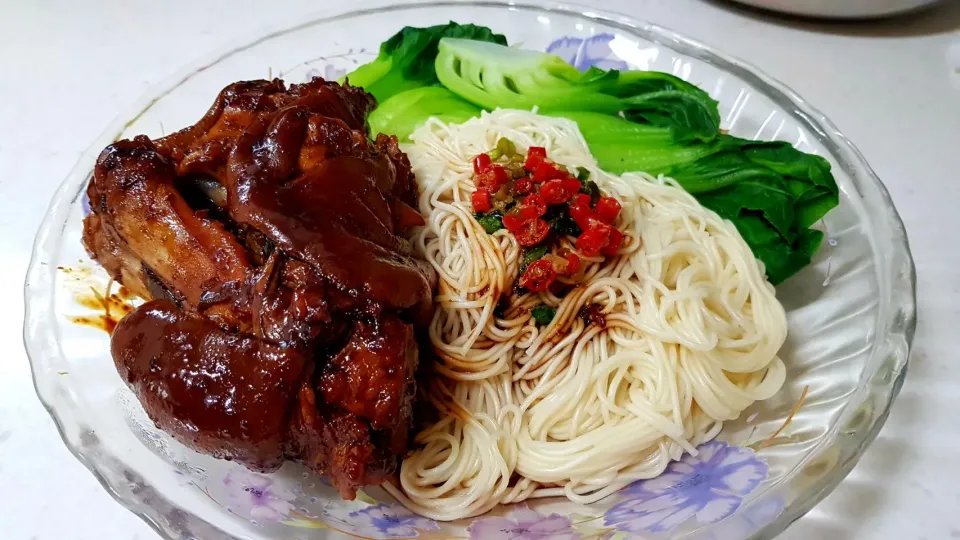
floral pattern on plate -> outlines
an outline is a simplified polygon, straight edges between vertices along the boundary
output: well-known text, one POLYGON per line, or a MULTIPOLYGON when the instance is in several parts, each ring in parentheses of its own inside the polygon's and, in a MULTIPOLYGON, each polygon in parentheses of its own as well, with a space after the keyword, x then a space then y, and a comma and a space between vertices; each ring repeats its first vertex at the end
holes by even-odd
POLYGON ((558 56, 575 67, 580 71, 586 71, 592 67, 607 70, 613 69, 622 70, 629 69, 629 65, 614 54, 610 47, 610 43, 616 38, 613 34, 603 33, 586 38, 571 36, 564 37, 554 41, 548 46, 547 51, 558 56))
POLYGON ((468 528, 471 540, 576 540, 582 538, 581 534, 573 530, 573 525, 570 519, 555 513, 545 515, 531 509, 525 505, 521 505, 503 516, 488 517, 476 519, 468 528))
POLYGON ((226 500, 220 502, 228 511, 258 522, 280 521, 288 516, 293 507, 292 502, 296 496, 293 492, 288 491, 275 484, 270 477, 254 473, 242 468, 237 468, 231 470, 223 480, 226 495, 226 500))
POLYGON ((754 490, 767 476, 768 467, 751 450, 729 445, 719 440, 700 445, 697 456, 686 455, 681 460, 671 463, 661 475, 652 479, 636 482, 619 493, 623 500, 606 512, 604 523, 625 532, 640 533, 657 533, 668 532, 692 518, 703 525, 715 523, 733 514, 742 504, 745 496, 754 490))
POLYGON ((415 514, 399 505, 378 504, 358 511, 350 512, 349 517, 353 529, 362 534, 377 538, 408 538, 418 536, 420 531, 426 531, 439 530, 439 525, 433 520, 415 514))
MULTIPOLYGON (((398 504, 379 502, 361 489, 355 501, 342 501, 338 504, 325 504, 317 517, 306 514, 306 509, 298 510, 293 504, 307 496, 300 490, 292 491, 284 489, 269 476, 254 473, 242 467, 237 467, 230 470, 222 482, 223 489, 215 495, 195 481, 191 482, 227 511, 256 525, 265 526, 273 523, 308 529, 328 529, 355 537, 369 539, 411 538, 423 536, 425 532, 440 530, 440 525, 435 521, 415 514, 398 504)), ((310 501, 316 503, 319 499, 311 497, 310 501)), ((329 487, 327 482, 320 483, 329 487)))
MULTIPOLYGON (((586 515, 546 511, 526 503, 502 508, 492 514, 464 522, 467 536, 450 536, 445 525, 411 512, 383 492, 376 498, 365 491, 358 492, 357 500, 325 504, 318 515, 312 516, 295 509, 296 500, 306 497, 305 493, 287 491, 273 482, 270 477, 250 472, 240 467, 231 470, 223 480, 224 494, 215 500, 233 514, 259 525, 274 523, 309 529, 327 529, 360 538, 375 539, 408 538, 468 538, 472 540, 583 540, 620 539, 642 534, 644 538, 667 538, 674 529, 689 521, 702 525, 712 525, 729 517, 745 504, 745 498, 761 484, 767 475, 768 467, 752 450, 713 440, 700 446, 697 456, 687 455, 672 464, 658 477, 633 483, 611 498, 614 505, 602 514, 586 515)), ((737 537, 748 536, 779 516, 783 509, 783 500, 763 499, 753 502, 735 518, 724 522, 724 530, 737 537)), ((696 540, 720 540, 714 534, 707 533, 696 540)), ((590 509, 577 506, 579 512, 590 509)))

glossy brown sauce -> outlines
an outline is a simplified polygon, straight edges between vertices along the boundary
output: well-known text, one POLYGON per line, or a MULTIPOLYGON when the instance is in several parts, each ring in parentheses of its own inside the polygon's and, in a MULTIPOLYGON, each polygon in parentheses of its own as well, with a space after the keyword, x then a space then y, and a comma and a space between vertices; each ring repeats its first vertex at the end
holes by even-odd
POLYGON ((595 325, 602 329, 606 329, 606 317, 603 311, 604 309, 602 305, 596 304, 588 304, 579 309, 578 316, 580 317, 589 325, 595 325))
POLYGON ((306 360, 301 351, 273 344, 244 335, 227 332, 208 319, 184 312, 167 300, 147 302, 121 322, 111 341, 112 354, 121 378, 139 390, 140 403, 158 426, 198 450, 222 458, 232 459, 261 470, 273 470, 281 465, 291 402, 299 384, 306 360))
POLYGON ((67 317, 71 322, 78 325, 91 327, 111 334, 114 330, 122 317, 118 318, 106 315, 99 315, 97 316, 73 316, 67 317))
MULTIPOLYGON (((103 292, 97 291, 93 286, 89 286, 74 295, 74 301, 79 305, 99 313, 74 316, 68 316, 68 320, 76 324, 91 327, 111 334, 121 320, 135 309, 133 302, 137 297, 130 290, 123 286, 116 286, 111 282, 103 292)), ((81 282, 92 276, 91 270, 83 267, 57 267, 61 272, 74 278, 81 282)))
POLYGON ((414 327, 429 323, 434 272, 428 263, 415 257, 404 235, 408 227, 425 223, 416 210, 416 186, 408 160, 393 137, 371 138, 364 119, 376 102, 361 89, 316 79, 287 89, 281 81, 248 81, 227 86, 200 123, 157 141, 142 135, 113 143, 100 153, 88 191, 92 213, 85 218, 83 241, 90 255, 128 291, 106 294, 84 293, 79 303, 103 314, 78 316, 74 321, 112 332, 111 349, 116 368, 156 424, 183 443, 199 451, 267 472, 278 468, 284 460, 296 460, 329 477, 345 498, 353 498, 358 486, 381 483, 393 471, 409 440, 419 354, 414 327), (132 292, 148 302, 133 310, 124 297, 132 292))
MULTIPOLYGON (((327 280, 340 289, 359 292, 369 299, 395 309, 411 308, 431 295, 424 264, 413 257, 411 247, 396 232, 393 201, 413 207, 416 201, 407 197, 409 178, 398 179, 398 166, 387 157, 388 148, 378 148, 374 154, 353 148, 346 149, 346 155, 328 156, 301 172, 305 157, 317 154, 310 135, 323 126, 304 109, 293 107, 283 111, 271 120, 252 127, 241 137, 231 158, 226 182, 231 216, 239 223, 251 225, 271 239, 283 251, 317 268, 327 280)), ((345 141, 336 146, 348 146, 345 141)))

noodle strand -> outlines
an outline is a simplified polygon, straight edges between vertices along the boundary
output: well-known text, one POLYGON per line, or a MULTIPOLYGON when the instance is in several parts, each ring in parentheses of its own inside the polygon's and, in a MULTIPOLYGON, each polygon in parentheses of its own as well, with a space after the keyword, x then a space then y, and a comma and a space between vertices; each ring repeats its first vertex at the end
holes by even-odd
MULTIPOLYGON (((770 398, 784 384, 785 368, 777 353, 786 338, 786 317, 761 266, 734 227, 704 207, 671 180, 638 173, 616 177, 599 170, 574 122, 523 111, 499 110, 456 126, 432 119, 415 133, 407 150, 422 189, 420 208, 429 223, 413 236, 414 249, 437 269, 440 281, 429 337, 436 354, 435 378, 427 392, 441 419, 416 435, 416 448, 402 461, 399 486, 384 486, 413 512, 442 521, 480 515, 494 506, 539 497, 562 496, 587 505, 635 481, 658 476, 668 464, 718 435, 724 421, 733 419, 755 401, 770 398), (505 229, 488 235, 471 214, 472 158, 494 147, 505 136, 522 149, 541 145, 559 165, 587 168, 601 189, 619 200, 623 208, 617 225, 626 237, 617 257, 582 259, 587 268, 574 279, 563 278, 564 283, 577 286, 561 298, 549 292, 511 296, 508 308, 498 315, 500 296, 509 295, 519 272, 523 250, 505 229), (529 311, 541 303, 557 309, 552 323, 538 328, 529 311), (589 323, 580 316, 586 306, 603 314, 604 324, 589 323)), ((561 240, 563 247, 574 247, 570 238, 561 240)))

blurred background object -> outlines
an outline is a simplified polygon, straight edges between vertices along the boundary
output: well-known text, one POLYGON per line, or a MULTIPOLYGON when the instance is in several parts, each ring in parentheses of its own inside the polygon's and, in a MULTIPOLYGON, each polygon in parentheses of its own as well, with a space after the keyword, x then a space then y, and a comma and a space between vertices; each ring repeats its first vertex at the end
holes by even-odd
POLYGON ((945 0, 734 0, 734 1, 762 9, 781 12, 803 16, 827 18, 856 19, 886 17, 911 12, 945 0))

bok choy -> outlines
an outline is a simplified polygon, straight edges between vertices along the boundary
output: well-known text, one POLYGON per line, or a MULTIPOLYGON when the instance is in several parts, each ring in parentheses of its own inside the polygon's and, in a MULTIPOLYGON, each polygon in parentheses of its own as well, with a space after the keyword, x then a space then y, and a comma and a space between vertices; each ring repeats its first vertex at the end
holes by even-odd
POLYGON ((657 72, 589 69, 582 73, 552 54, 506 47, 506 39, 485 27, 452 24, 423 28, 405 28, 382 45, 378 58, 346 76, 352 84, 364 87, 381 102, 369 119, 372 132, 384 132, 406 139, 431 116, 456 124, 495 108, 532 109, 576 122, 600 168, 615 174, 637 171, 670 176, 702 204, 733 223, 765 268, 770 282, 780 283, 808 264, 823 239, 822 233, 809 228, 838 204, 839 192, 826 159, 801 152, 785 142, 761 142, 734 137, 721 132, 718 105, 703 89, 671 75, 657 72))
POLYGON ((452 22, 447 24, 423 28, 406 27, 382 44, 376 59, 359 67, 345 77, 352 85, 362 87, 381 103, 402 91, 439 84, 435 71, 435 60, 437 56, 439 43, 444 38, 463 38, 477 42, 488 41, 495 44, 506 45, 506 38, 502 35, 496 34, 488 28, 469 24, 462 25, 452 22))
POLYGON ((441 84, 465 99, 488 110, 499 108, 529 109, 536 107, 542 112, 568 109, 599 112, 611 115, 623 114, 631 120, 673 128, 673 134, 678 141, 699 140, 710 141, 718 134, 720 120, 717 103, 699 88, 674 76, 659 72, 603 70, 592 68, 582 73, 555 55, 534 51, 515 49, 487 42, 445 38, 440 41, 436 63, 436 73, 441 84))

